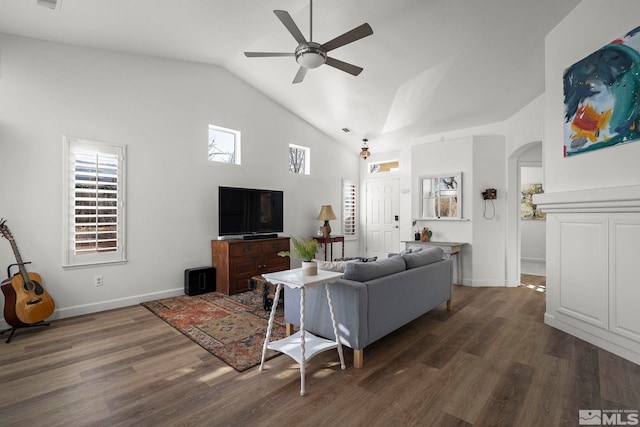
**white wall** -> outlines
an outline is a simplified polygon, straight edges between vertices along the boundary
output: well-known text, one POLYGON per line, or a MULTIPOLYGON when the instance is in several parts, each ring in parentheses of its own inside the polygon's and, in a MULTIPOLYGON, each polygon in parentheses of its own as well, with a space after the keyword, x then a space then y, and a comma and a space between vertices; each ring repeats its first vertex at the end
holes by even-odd
MULTIPOLYGON (((437 220, 419 221, 419 227, 427 226, 433 233, 432 240, 469 243, 462 248, 462 284, 476 286, 500 286, 505 284, 505 228, 504 224, 506 176, 504 158, 504 136, 470 136, 455 139, 429 142, 413 146, 411 150, 412 200, 412 217, 418 217, 419 196, 418 191, 418 180, 421 175, 462 172, 463 201, 462 210, 463 221, 437 220), (491 218, 485 218, 485 205, 481 195, 482 190, 490 187, 498 189, 498 199, 494 201, 495 215, 491 218)), ((489 206, 487 217, 491 217, 493 206, 489 206)))
MULTIPOLYGON (((320 223, 315 219, 322 204, 332 204, 340 216, 342 177, 358 181, 359 159, 355 150, 351 152, 219 67, 124 54, 0 35, 0 149, 0 214, 7 220, 25 259, 34 263, 28 269, 40 273, 58 308, 54 318, 101 310, 182 292, 184 269, 210 265, 210 240, 217 236, 217 189, 220 184, 285 190, 285 235, 314 235, 320 223), (62 135, 127 144, 128 263, 124 265, 62 270, 62 135), (207 127, 210 123, 242 131, 242 166, 207 162, 207 127), (289 142, 311 147, 311 177, 289 174, 287 152, 289 142), (94 287, 93 277, 102 274, 105 286, 94 287)), ((15 261, 9 243, 0 245, 0 269, 15 261)), ((341 231, 341 220, 331 221, 335 235, 341 231)))
MULTIPOLYGON (((412 211, 411 215, 414 219, 419 217, 420 196, 419 191, 419 177, 426 175, 448 174, 462 172, 463 203, 462 208, 462 215, 465 221, 423 220, 418 222, 419 230, 426 226, 433 232, 431 239, 435 241, 469 242, 473 239, 470 219, 473 215, 472 209, 473 167, 473 137, 433 142, 412 146, 412 211)), ((463 270, 463 277, 470 277, 470 275, 465 275, 463 270)), ((410 241, 412 236, 408 236, 410 241)))
POLYGON ((472 243, 472 286, 505 286, 505 249, 506 233, 505 219, 506 207, 506 166, 504 157, 505 145, 504 137, 500 136, 473 137, 473 176, 471 193, 469 200, 472 204, 472 228, 473 232, 472 243), (492 202, 483 200, 482 193, 486 188, 496 188, 498 197, 492 202))
POLYGON ((580 60, 639 25, 640 2, 633 0, 622 0, 612 3, 595 0, 583 0, 546 38, 546 69, 545 123, 543 159, 545 170, 545 192, 549 193, 635 185, 640 183, 640 174, 638 170, 638 160, 640 156, 640 141, 625 144, 564 158, 563 153, 563 126, 564 118, 563 81, 562 77, 565 69, 580 60))

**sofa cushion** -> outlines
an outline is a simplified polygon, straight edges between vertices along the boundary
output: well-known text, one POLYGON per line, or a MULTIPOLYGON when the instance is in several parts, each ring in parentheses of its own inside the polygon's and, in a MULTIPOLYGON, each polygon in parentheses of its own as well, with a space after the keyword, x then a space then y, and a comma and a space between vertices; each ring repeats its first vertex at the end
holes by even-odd
POLYGON ((402 255, 402 257, 406 263, 407 269, 415 268, 433 263, 439 261, 443 258, 443 250, 438 247, 433 247, 429 248, 426 248, 418 252, 414 252, 402 255))
POLYGON ((369 262, 363 263, 359 262, 347 264, 343 278, 346 279, 361 282, 369 281, 377 278, 386 276, 406 270, 406 265, 404 259, 401 257, 394 257, 380 260, 373 262, 369 262))
POLYGON ((414 246, 401 251, 402 252, 396 253, 390 253, 389 252, 388 257, 401 256, 409 253, 418 252, 422 250, 424 248, 420 247, 414 246))

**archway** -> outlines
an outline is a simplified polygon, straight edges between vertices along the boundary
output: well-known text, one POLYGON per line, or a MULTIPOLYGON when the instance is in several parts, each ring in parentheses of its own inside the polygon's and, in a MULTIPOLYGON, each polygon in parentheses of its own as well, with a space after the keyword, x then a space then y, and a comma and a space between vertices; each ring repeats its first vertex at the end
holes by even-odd
POLYGON ((506 274, 506 285, 514 287, 520 284, 521 267, 520 262, 522 254, 521 241, 520 212, 521 183, 520 180, 520 170, 522 166, 533 166, 537 165, 543 167, 542 160, 542 141, 534 141, 523 145, 510 155, 507 162, 508 173, 507 182, 508 193, 507 200, 507 211, 506 274))

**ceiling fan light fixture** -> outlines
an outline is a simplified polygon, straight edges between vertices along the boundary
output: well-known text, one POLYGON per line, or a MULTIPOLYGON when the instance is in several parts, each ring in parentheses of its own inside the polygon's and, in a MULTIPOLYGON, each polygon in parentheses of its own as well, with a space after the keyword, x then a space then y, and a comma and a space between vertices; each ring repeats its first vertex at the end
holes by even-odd
POLYGON ((362 72, 364 68, 327 56, 328 52, 374 34, 370 24, 365 23, 323 44, 313 43, 313 1, 309 0, 310 4, 310 25, 308 42, 302 33, 290 14, 284 10, 274 10, 273 12, 297 42, 298 45, 294 52, 245 52, 246 57, 268 57, 295 56, 296 61, 300 66, 292 84, 302 83, 308 70, 317 68, 324 64, 357 77, 362 72))
POLYGON ((298 64, 308 69, 313 69, 317 68, 326 62, 327 56, 326 52, 321 47, 318 43, 309 42, 306 44, 302 44, 295 50, 295 57, 298 64))

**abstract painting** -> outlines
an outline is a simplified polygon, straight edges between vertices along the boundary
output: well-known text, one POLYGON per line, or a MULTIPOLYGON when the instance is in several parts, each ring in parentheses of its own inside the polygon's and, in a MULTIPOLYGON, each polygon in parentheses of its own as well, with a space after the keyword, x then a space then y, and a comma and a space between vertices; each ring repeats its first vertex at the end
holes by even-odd
POLYGON ((563 76, 565 113, 564 120, 564 157, 637 140, 640 136, 640 26, 620 37, 566 69, 563 76))

